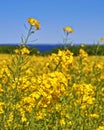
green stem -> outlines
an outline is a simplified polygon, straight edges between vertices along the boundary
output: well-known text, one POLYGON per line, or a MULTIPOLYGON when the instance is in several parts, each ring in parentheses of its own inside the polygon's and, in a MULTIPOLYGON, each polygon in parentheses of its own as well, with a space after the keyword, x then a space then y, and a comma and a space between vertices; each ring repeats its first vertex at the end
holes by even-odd
POLYGON ((56 66, 54 70, 55 72, 59 66, 61 62, 61 59, 56 66))
POLYGON ((25 40, 24 44, 26 47, 26 45, 28 41, 28 39, 31 34, 31 33, 32 25, 28 31, 27 36, 25 40))
POLYGON ((66 37, 64 41, 64 49, 66 49, 66 45, 68 40, 69 33, 67 31, 66 36, 66 37))

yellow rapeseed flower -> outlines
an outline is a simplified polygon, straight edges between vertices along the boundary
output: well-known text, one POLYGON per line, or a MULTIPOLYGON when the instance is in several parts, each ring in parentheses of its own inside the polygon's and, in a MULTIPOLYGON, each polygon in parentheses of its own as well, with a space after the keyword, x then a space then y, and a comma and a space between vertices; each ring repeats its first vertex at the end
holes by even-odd
POLYGON ((83 49, 80 49, 79 52, 79 56, 83 57, 87 57, 88 56, 87 52, 83 49))
POLYGON ((27 19, 28 23, 32 26, 35 26, 35 24, 37 20, 34 18, 29 18, 27 19))
POLYGON ((30 52, 28 48, 25 47, 21 49, 21 53, 24 54, 29 54, 30 52))
POLYGON ((18 54, 20 53, 20 50, 19 49, 15 49, 15 53, 18 54))
POLYGON ((64 32, 73 33, 75 31, 69 26, 67 26, 64 28, 63 29, 64 32))
POLYGON ((31 26, 35 26, 37 31, 38 29, 39 31, 40 26, 40 22, 34 18, 28 18, 27 20, 30 25, 31 26))
POLYGON ((104 42, 104 38, 101 37, 99 40, 100 42, 104 42))
POLYGON ((35 26, 37 31, 38 30, 40 29, 40 22, 36 21, 35 26))
POLYGON ((95 130, 104 130, 104 126, 100 126, 95 130))
POLYGON ((99 115, 97 114, 90 114, 90 117, 95 118, 99 118, 99 115))
POLYGON ((0 85, 0 93, 4 91, 1 84, 0 85))
POLYGON ((27 119, 24 113, 23 113, 21 118, 22 122, 26 122, 27 120, 27 119))
POLYGON ((5 104, 3 103, 5 102, 0 102, 0 114, 4 113, 4 112, 3 108, 5 104))
POLYGON ((65 120, 64 119, 60 119, 59 122, 61 126, 66 124, 65 120))

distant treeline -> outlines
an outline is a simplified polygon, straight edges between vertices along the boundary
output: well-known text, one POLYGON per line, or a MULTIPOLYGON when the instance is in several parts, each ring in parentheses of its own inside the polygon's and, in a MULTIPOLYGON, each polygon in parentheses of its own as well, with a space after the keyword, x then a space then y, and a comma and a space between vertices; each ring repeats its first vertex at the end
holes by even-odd
MULTIPOLYGON (((61 46, 57 48, 53 48, 52 51, 47 51, 42 53, 42 51, 40 54, 39 50, 33 47, 28 46, 28 48, 30 51, 30 55, 48 55, 52 53, 58 53, 58 49, 61 49, 62 50, 67 48, 68 49, 72 52, 73 52, 73 53, 76 57, 79 53, 80 48, 84 49, 89 55, 104 55, 104 45, 101 45, 97 44, 95 45, 76 45, 78 46, 73 45, 61 46)), ((14 54, 15 53, 15 49, 17 49, 20 47, 18 46, 7 45, 5 46, 0 46, 0 53, 3 54, 14 54)))
MULTIPOLYGON (((87 45, 85 44, 83 45, 84 44, 80 45, 74 46, 76 45, 71 46, 71 45, 64 47, 60 47, 60 49, 65 49, 66 48, 70 50, 72 53, 73 51, 73 53, 76 57, 79 53, 79 50, 82 48, 84 50, 89 54, 87 55, 104 55, 104 45, 97 44, 95 45, 87 45)), ((58 49, 56 48, 55 48, 51 51, 57 53, 58 49)))
MULTIPOLYGON (((21 47, 17 45, 1 45, 0 48, 0 54, 14 54, 16 49, 19 49, 21 47)), ((38 49, 37 49, 33 47, 29 47, 31 46, 27 47, 29 46, 26 47, 30 50, 30 55, 35 54, 37 54, 39 52, 38 49)))

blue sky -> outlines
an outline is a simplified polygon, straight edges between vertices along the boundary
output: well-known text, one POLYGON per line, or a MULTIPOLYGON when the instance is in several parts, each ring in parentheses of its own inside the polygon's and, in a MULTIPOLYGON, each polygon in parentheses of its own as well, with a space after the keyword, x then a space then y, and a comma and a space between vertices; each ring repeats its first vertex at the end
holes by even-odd
POLYGON ((63 41, 64 34, 62 28, 68 25, 72 27, 73 28, 75 32, 72 34, 70 34, 70 40, 74 43, 93 43, 98 41, 100 37, 104 37, 104 0, 0 0, 0 43, 18 43, 22 40, 20 38, 22 34, 26 35, 26 30, 24 26, 25 23, 29 28, 29 26, 26 20, 29 17, 33 17, 39 20, 41 24, 41 29, 35 33, 35 34, 30 37, 30 41, 31 40, 39 39, 34 43, 62 43, 63 41))

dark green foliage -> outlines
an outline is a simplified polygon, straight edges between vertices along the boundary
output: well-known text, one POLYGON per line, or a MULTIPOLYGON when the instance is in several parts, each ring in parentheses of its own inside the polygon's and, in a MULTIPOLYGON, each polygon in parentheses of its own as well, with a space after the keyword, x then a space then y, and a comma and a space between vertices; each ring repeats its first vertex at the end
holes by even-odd
POLYGON ((0 53, 2 54, 6 53, 4 54, 10 54, 15 52, 13 51, 19 47, 17 46, 13 46, 9 45, 11 46, 3 45, 1 46, 0 47, 0 53))
MULTIPOLYGON (((19 49, 21 47, 17 45, 18 46, 13 45, 15 46, 11 45, 3 45, 1 46, 0 47, 0 54, 14 54, 15 53, 15 49, 19 49)), ((39 51, 35 48, 28 46, 30 47, 26 47, 30 50, 30 55, 34 55, 34 54, 38 55, 39 53, 39 51)))
MULTIPOLYGON (((98 44, 94 45, 81 45, 73 46, 75 45, 71 46, 70 45, 65 47, 70 50, 72 53, 73 51, 74 56, 77 56, 79 53, 80 48, 81 49, 85 50, 88 54, 89 55, 100 55, 98 56, 103 55, 104 55, 104 45, 101 45, 98 44)), ((52 50, 53 53, 57 53, 59 48, 60 49, 62 50, 65 49, 64 46, 63 47, 55 48, 52 50)))

